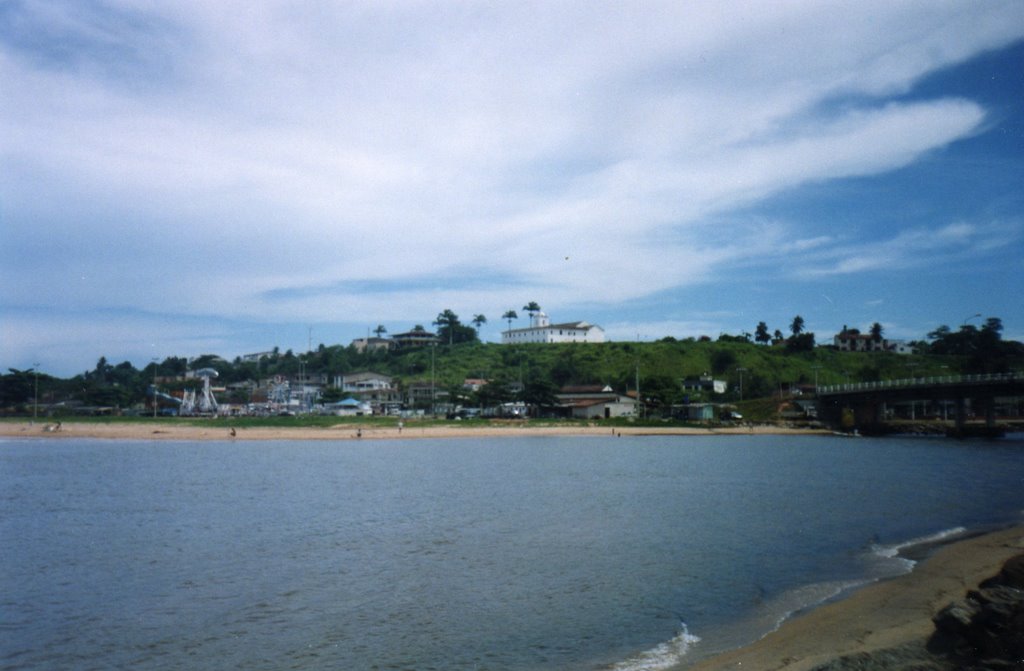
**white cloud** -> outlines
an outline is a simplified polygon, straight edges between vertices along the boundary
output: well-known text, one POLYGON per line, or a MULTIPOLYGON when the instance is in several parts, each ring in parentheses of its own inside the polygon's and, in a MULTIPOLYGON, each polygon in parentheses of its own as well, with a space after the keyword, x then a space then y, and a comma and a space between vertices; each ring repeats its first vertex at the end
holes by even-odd
MULTIPOLYGON (((609 304, 709 280, 723 266, 787 248, 825 258, 834 235, 815 232, 789 243, 776 222, 762 222, 759 236, 745 236, 747 224, 722 225, 732 210, 803 184, 885 173, 977 132, 987 117, 980 104, 962 99, 893 100, 924 74, 1024 36, 1024 4, 784 2, 753 6, 703 2, 624 6, 619 3, 314 3, 177 3, 20 3, 11 10, 24 37, 0 34, 0 77, 6 84, 0 114, 0 188, 9 243, 0 275, 4 303, 90 304, 283 322, 347 313, 396 319, 431 306, 517 305, 526 289, 555 306, 599 299, 609 304), (29 285, 23 280, 27 246, 43 220, 62 241, 30 264, 54 281, 29 285), (466 268, 501 281, 433 284, 430 278, 456 276, 466 268), (388 280, 401 290, 367 292, 365 283, 388 280)), ((902 260, 898 238, 888 245, 863 246, 863 254, 832 255, 833 270, 813 265, 806 273, 851 272, 902 260)))
POLYGON ((1015 246, 1021 239, 1024 229, 1020 223, 998 221, 982 224, 958 222, 931 229, 917 228, 901 232, 887 239, 858 243, 847 243, 818 254, 813 253, 801 262, 795 272, 810 277, 836 276, 877 270, 902 271, 915 268, 941 266, 955 260, 962 261, 985 252, 1015 246))

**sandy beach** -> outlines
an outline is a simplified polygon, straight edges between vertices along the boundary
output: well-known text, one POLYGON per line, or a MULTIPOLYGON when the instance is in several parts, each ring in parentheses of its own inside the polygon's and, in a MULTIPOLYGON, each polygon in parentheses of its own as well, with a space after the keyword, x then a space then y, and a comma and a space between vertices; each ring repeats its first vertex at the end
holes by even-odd
POLYGON ((237 428, 232 436, 230 428, 222 425, 205 427, 200 424, 167 422, 154 423, 138 422, 62 422, 58 429, 55 421, 0 422, 0 436, 46 438, 85 438, 147 440, 309 440, 455 438, 550 436, 593 436, 698 435, 791 435, 826 434, 830 432, 772 426, 743 426, 712 428, 678 427, 649 427, 559 426, 548 423, 512 422, 486 425, 419 425, 416 421, 407 422, 403 428, 346 423, 328 427, 255 427, 237 428))
POLYGON ((778 630, 749 646, 719 655, 690 667, 691 671, 734 671, 739 669, 809 671, 836 658, 857 653, 873 653, 909 643, 923 642, 935 631, 931 618, 947 604, 962 597, 982 581, 997 574, 1007 559, 1024 552, 1024 527, 1016 527, 968 539, 943 547, 905 576, 864 587, 841 600, 823 606, 788 621, 778 630))

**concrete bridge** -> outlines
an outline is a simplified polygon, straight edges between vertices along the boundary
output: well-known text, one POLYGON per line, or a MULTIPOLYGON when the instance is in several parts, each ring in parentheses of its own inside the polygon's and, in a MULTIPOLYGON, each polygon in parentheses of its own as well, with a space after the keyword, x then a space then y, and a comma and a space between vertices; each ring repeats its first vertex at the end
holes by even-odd
POLYGON ((954 420, 956 428, 962 432, 971 415, 984 417, 986 427, 994 430, 997 404, 1002 403, 1019 417, 1024 388, 1024 372, 947 376, 891 380, 862 383, 822 386, 818 388, 819 416, 825 422, 847 429, 859 427, 878 427, 895 418, 898 410, 902 419, 915 420, 919 407, 922 419, 926 417, 954 420))

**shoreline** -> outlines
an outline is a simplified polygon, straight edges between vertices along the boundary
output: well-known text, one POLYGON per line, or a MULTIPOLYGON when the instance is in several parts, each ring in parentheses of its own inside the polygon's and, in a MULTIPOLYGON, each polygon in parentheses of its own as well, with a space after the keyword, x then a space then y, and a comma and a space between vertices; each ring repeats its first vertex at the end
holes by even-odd
POLYGON ((60 422, 58 430, 56 421, 0 422, 0 437, 36 438, 44 439, 81 438, 135 440, 203 441, 208 440, 250 441, 381 440, 541 436, 554 437, 614 436, 621 437, 662 436, 763 435, 831 435, 831 431, 762 425, 704 428, 692 427, 608 426, 561 426, 550 424, 530 424, 474 426, 441 425, 421 426, 412 421, 400 429, 396 426, 383 426, 343 423, 328 427, 242 427, 234 429, 223 425, 206 427, 196 424, 129 422, 77 422, 73 421, 60 422))
POLYGON ((904 575, 871 583, 839 598, 788 619, 780 627, 748 645, 690 662, 684 659, 673 671, 735 671, 746 669, 781 671, 813 671, 844 656, 874 654, 910 644, 923 644, 935 630, 932 618, 949 603, 961 599, 981 582, 997 574, 1009 558, 1024 553, 1024 526, 1015 526, 957 540, 942 546, 904 575))

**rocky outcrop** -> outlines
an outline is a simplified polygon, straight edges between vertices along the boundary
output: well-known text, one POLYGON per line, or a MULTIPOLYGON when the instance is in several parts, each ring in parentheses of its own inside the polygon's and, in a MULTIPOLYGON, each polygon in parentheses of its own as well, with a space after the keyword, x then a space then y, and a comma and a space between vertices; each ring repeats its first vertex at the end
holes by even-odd
POLYGON ((929 649, 946 654, 961 663, 963 668, 991 668, 1024 669, 1024 554, 1008 560, 998 575, 985 581, 963 599, 950 604, 941 610, 933 619, 936 631, 929 642, 929 649))
POLYGON ((816 668, 815 671, 1024 671, 1024 555, 1019 555, 1006 562, 998 575, 983 582, 963 598, 948 605, 933 617, 935 631, 928 640, 879 651, 848 655, 816 668))

